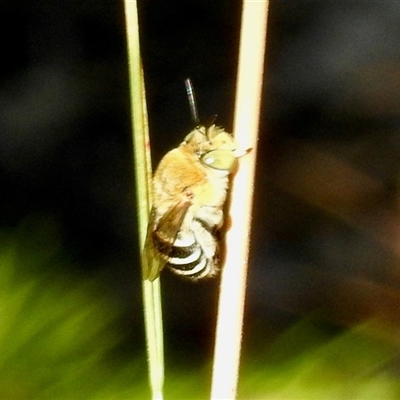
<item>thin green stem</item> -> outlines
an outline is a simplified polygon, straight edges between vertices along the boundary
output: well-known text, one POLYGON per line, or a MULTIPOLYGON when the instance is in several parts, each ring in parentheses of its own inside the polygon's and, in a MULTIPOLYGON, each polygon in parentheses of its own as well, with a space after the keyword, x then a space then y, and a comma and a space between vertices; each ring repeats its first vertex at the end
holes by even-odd
MULTIPOLYGON (((125 9, 128 49, 130 85, 133 140, 137 206, 139 226, 140 248, 143 249, 147 230, 148 220, 151 204, 151 160, 146 107, 144 79, 140 56, 139 33, 137 7, 137 2, 125 0, 125 9)), ((143 298, 147 348, 149 376, 153 399, 163 399, 164 367, 163 344, 162 314, 160 282, 157 278, 153 283, 143 279, 143 298)))

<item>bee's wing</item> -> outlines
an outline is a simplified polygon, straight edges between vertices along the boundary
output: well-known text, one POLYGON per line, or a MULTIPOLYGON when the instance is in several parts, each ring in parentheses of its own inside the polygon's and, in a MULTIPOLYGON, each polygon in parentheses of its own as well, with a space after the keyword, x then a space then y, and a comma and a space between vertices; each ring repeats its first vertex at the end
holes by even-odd
POLYGON ((151 213, 149 222, 143 257, 143 279, 147 279, 153 281, 158 277, 161 271, 168 262, 168 254, 172 248, 178 233, 180 229, 187 211, 191 204, 191 201, 179 201, 168 209, 166 213, 161 217, 157 224, 155 220, 155 212, 154 207, 151 213), (154 242, 154 235, 162 240, 162 244, 154 242))

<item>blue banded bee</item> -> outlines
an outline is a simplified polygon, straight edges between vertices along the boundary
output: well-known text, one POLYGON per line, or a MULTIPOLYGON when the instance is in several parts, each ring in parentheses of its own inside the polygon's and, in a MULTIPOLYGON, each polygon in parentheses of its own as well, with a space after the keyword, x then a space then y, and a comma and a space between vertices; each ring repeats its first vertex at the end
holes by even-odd
POLYGON ((153 178, 153 205, 150 217, 143 259, 143 278, 152 281, 157 278, 164 267, 168 267, 174 273, 193 280, 215 276, 219 269, 219 251, 216 233, 223 223, 223 209, 229 182, 229 175, 235 168, 238 156, 234 138, 222 128, 213 125, 207 127, 199 125, 187 135, 182 143, 163 157, 157 168, 153 178))

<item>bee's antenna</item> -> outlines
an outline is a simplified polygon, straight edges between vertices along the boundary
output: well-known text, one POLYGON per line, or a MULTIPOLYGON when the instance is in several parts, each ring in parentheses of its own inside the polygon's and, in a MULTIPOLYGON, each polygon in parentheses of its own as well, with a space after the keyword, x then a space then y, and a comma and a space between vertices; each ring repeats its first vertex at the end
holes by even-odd
POLYGON ((217 118, 217 116, 216 114, 212 116, 213 117, 209 119, 206 124, 204 124, 206 131, 206 136, 210 141, 211 128, 217 118))
POLYGON ((192 118, 197 127, 200 123, 196 101, 195 96, 194 90, 191 79, 187 78, 185 81, 186 92, 188 97, 190 110, 192 118))
POLYGON ((216 114, 212 116, 205 125, 206 128, 210 128, 215 122, 217 118, 218 115, 216 114))

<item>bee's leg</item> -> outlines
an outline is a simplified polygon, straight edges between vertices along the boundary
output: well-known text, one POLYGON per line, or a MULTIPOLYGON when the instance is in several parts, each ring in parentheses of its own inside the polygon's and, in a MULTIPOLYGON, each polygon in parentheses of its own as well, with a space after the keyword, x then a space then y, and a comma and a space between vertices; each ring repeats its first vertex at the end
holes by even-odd
POLYGON ((203 257, 205 262, 203 271, 199 274, 198 278, 203 277, 210 277, 214 275, 218 272, 218 267, 216 263, 218 259, 218 245, 217 241, 209 227, 202 223, 202 221, 197 220, 193 220, 192 226, 195 237, 197 242, 201 248, 203 253, 203 257))
POLYGON ((223 222, 223 212, 220 207, 208 206, 203 206, 198 209, 194 218, 202 223, 204 227, 211 232, 213 232, 217 229, 221 227, 223 222))

